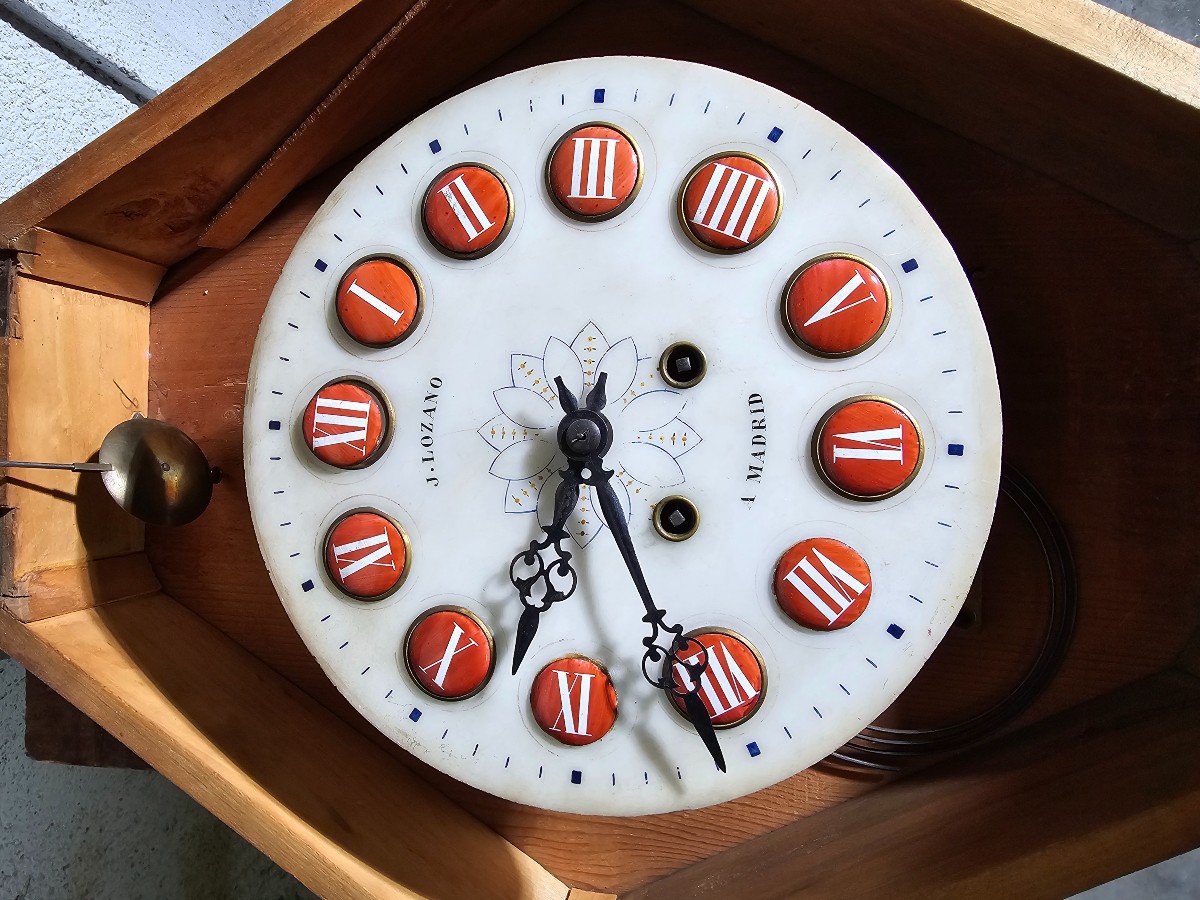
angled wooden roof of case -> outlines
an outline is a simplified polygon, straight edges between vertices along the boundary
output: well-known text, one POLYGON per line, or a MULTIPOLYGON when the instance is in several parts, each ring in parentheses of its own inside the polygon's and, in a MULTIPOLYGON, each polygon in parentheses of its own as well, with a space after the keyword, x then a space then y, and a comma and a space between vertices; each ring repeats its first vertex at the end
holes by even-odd
MULTIPOLYGON (((394 0, 294 0, 232 46, 0 206, 0 245, 15 249, 35 226, 162 265, 175 263, 201 247, 231 248, 253 229, 290 190, 334 163, 387 135, 512 47, 579 4, 581 0, 421 0, 400 12, 394 0)), ((812 0, 803 4, 766 0, 680 0, 685 4, 1181 237, 1200 239, 1200 50, 1086 0, 908 0, 812 0)))

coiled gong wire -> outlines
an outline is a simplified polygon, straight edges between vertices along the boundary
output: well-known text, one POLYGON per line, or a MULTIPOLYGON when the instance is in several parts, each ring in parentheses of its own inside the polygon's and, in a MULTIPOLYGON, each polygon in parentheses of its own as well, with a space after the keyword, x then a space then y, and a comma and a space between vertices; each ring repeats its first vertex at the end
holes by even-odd
POLYGON ((1072 557, 1065 533, 1049 505, 1029 480, 1008 465, 1003 464, 999 492, 1011 501, 1034 532, 1043 556, 1049 579, 1047 628, 1043 633, 1037 656, 1013 690, 1001 700, 981 713, 959 722, 939 727, 906 729, 869 725, 840 749, 826 760, 874 770, 899 771, 918 759, 962 750, 983 741, 1014 720, 1030 706, 1058 671, 1071 639, 1077 614, 1078 596, 1072 557))

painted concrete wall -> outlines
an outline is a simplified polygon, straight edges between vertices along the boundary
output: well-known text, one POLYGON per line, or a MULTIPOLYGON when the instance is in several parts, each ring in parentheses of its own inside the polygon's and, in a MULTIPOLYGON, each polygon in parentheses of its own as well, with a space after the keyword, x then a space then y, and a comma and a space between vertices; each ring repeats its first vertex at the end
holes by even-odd
POLYGON ((23 0, 29 5, 71 33, 85 38, 93 48, 155 90, 161 91, 195 68, 284 4, 284 0, 23 0))
POLYGON ((1200 45, 1200 2, 1196 0, 1099 0, 1102 4, 1131 17, 1147 23, 1162 31, 1194 44, 1200 45))
MULTIPOLYGON (((183 898, 209 900, 310 897, 302 887, 164 779, 152 772, 84 769, 31 762, 23 753, 23 673, 17 664, 0 656, 0 900, 183 898)), ((36 13, 154 92, 164 89, 282 5, 284 0, 0 0, 0 85, 7 97, 0 125, 0 199, 7 197, 131 112, 135 104, 7 23, 4 13, 19 7, 36 13)), ((1198 851, 1089 892, 1089 900, 1135 897, 1186 898, 1200 893, 1200 855, 1198 851)), ((1102 0, 1105 4, 1187 40, 1200 44, 1200 0, 1102 0)), ((398 11, 409 3, 397 0, 398 11)))
POLYGON ((4 22, 0 21, 0 82, 6 98, 3 121, 0 125, 0 199, 7 197, 123 118, 136 108, 131 102, 59 58, 4 22))

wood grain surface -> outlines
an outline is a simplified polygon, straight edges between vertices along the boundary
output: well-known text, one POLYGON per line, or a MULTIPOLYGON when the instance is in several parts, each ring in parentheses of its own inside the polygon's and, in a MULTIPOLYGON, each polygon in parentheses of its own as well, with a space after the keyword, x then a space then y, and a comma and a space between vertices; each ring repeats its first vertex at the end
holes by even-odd
MULTIPOLYGON (((149 308, 145 305, 17 275, 12 300, 10 336, 7 341, 7 451, 10 459, 57 462, 76 462, 93 460, 105 435, 114 426, 147 408, 149 308)), ((141 551, 145 529, 116 506, 96 473, 27 469, 0 473, 3 505, 11 510, 15 538, 11 566, 18 596, 20 580, 45 570, 74 566, 91 560, 141 551)))
MULTIPOLYGON (((995 347, 1005 408, 1006 456, 1037 484, 1057 510, 1075 547, 1082 607, 1075 640, 1060 675, 1024 720, 1035 721, 1161 669, 1178 653, 1197 623, 1196 600, 1182 589, 1197 542, 1194 428, 1198 368, 1194 348, 1200 305, 1190 302, 1199 268, 1184 242, 782 53, 667 0, 581 5, 469 81, 473 84, 502 73, 557 59, 611 53, 680 56, 738 71, 791 93, 844 124, 884 157, 910 184, 954 244, 976 289, 995 347)), ((226 253, 197 255, 170 273, 151 317, 151 411, 188 430, 229 477, 216 487, 212 508, 195 523, 170 532, 151 530, 148 551, 165 590, 359 729, 386 744, 337 694, 300 642, 271 589, 251 530, 241 473, 241 417, 250 351, 263 306, 295 240, 345 168, 300 188, 245 241, 226 253), (220 340, 196 341, 197 334, 220 334, 220 340)), ((880 779, 813 769, 757 794, 713 809, 640 819, 602 819, 551 814, 483 795, 424 768, 389 746, 395 764, 415 768, 566 882, 594 890, 623 891, 870 790, 880 779)), ((929 724, 960 716, 1003 694, 1032 652, 1039 630, 1038 568, 1016 522, 997 545, 994 590, 985 564, 982 626, 953 634, 891 715, 929 724)))
POLYGON ((165 271, 164 267, 54 233, 42 228, 31 228, 15 241, 18 270, 23 275, 80 289, 144 303, 151 302, 165 271))
POLYGON ((117 556, 103 557, 29 572, 7 589, 3 597, 3 608, 20 621, 31 622, 125 598, 160 591, 160 586, 144 551, 117 556))

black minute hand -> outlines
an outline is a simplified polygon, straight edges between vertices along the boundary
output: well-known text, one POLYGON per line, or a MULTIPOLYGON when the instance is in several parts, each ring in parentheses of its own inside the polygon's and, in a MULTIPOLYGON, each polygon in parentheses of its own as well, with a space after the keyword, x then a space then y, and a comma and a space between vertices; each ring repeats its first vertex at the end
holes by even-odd
MULTIPOLYGON (((708 664, 707 651, 699 642, 682 637, 682 625, 665 625, 666 612, 655 604, 648 587, 615 491, 611 484, 612 471, 605 471, 596 458, 590 472, 582 480, 596 489, 601 511, 645 607, 646 614, 642 620, 651 626, 651 634, 643 640, 646 651, 643 658, 643 674, 653 685, 682 698, 688 718, 709 751, 718 769, 725 773, 726 764, 709 714, 698 694, 702 678, 708 664), (687 672, 691 687, 686 690, 675 684, 674 668, 677 664, 687 672), (700 647, 700 656, 689 661, 680 660, 680 655, 691 642, 700 647), (663 632, 672 635, 670 646, 665 649, 657 643, 663 632), (656 665, 659 673, 652 674, 656 665)), ((600 374, 588 406, 598 411, 604 407, 604 373, 600 374)))

